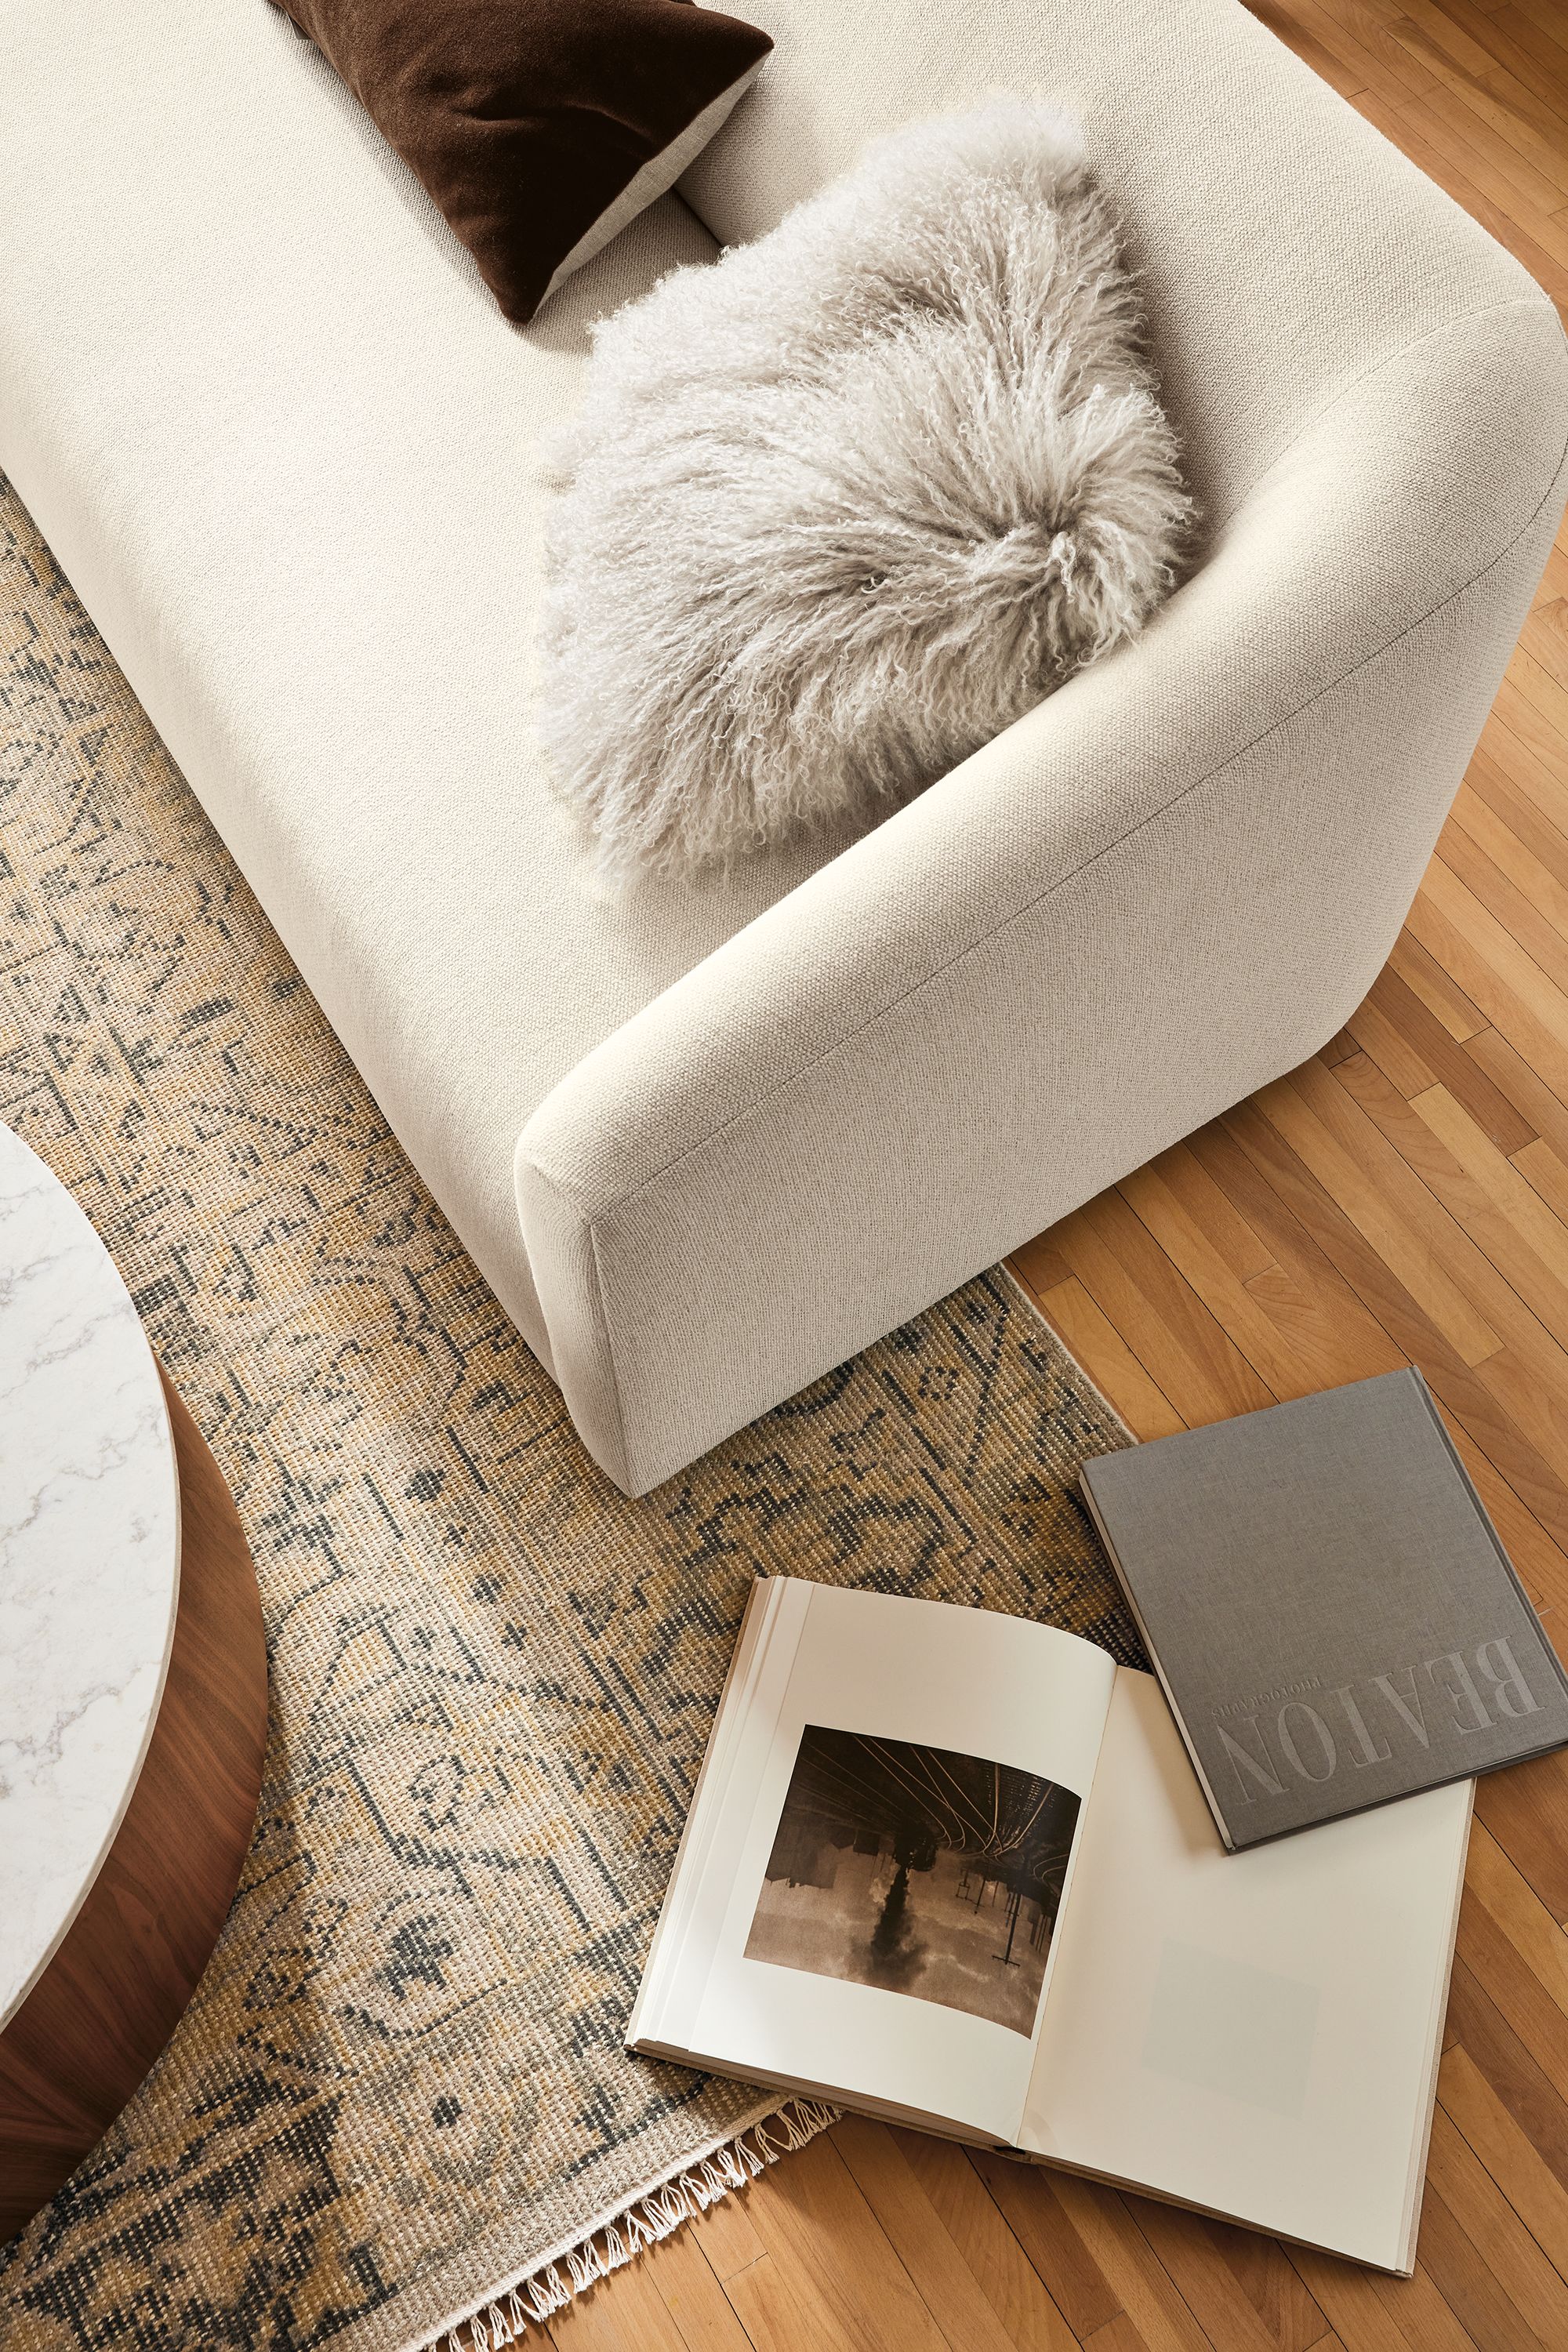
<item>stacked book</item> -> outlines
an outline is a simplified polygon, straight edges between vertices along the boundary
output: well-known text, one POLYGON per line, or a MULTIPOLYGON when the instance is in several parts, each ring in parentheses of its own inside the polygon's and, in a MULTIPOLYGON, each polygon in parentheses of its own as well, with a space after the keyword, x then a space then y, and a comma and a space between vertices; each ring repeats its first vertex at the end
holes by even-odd
POLYGON ((635 2050, 786 2088, 1108 2179, 1402 2273, 1412 2265, 1475 1776, 1568 1742, 1568 1682, 1417 1373, 1408 1370, 1087 1463, 1081 1487, 1133 1612, 1158 1679, 1064 1632, 994 1613, 767 1577, 755 1586, 627 2035, 635 2050))

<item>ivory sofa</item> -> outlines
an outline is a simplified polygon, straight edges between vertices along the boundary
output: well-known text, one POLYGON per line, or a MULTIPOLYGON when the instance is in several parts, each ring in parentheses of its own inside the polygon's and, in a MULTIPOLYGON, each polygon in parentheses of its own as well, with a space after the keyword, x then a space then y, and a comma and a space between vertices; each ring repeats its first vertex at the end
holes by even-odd
POLYGON ((686 180, 520 331, 506 325, 441 220, 340 87, 266 0, 0 0, 0 457, 419 1168, 619 1485, 637 1494, 1325 1040, 1360 999, 1394 939, 1542 568, 1563 502, 1568 369, 1553 309, 1521 268, 1231 0, 755 0, 777 47, 760 84, 686 180), (578 397, 590 321, 668 269, 765 230, 880 129, 1001 85, 1076 97, 1142 271, 1166 391, 1209 523, 1204 562, 1141 642, 1092 668, 868 838, 762 858, 731 880, 603 896, 531 746, 528 706, 544 488, 535 448, 578 397))

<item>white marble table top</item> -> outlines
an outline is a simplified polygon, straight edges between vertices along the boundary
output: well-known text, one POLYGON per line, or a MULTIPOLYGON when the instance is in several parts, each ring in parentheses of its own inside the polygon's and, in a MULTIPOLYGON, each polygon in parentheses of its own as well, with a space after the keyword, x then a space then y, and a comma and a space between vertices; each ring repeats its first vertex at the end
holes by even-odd
POLYGON ((179 1596, 179 1497, 172 1436, 156 1367, 126 1288, 85 1215, 41 1161, 10 1131, 0 1126, 0 2027, 26 1996, 75 1916, 117 1832, 147 1749, 163 1691, 179 1596))

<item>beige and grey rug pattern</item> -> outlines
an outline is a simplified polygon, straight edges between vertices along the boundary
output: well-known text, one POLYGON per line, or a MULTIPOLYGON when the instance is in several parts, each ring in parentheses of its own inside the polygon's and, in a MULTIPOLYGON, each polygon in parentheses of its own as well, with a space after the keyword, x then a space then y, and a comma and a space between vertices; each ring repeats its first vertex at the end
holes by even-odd
POLYGON ((458 1246, 14 497, 0 485, 0 1115, 53 1165, 97 1223, 234 1490, 258 1565, 271 1656, 272 1738, 256 1842, 226 1935, 174 2044, 98 2152, 0 2262, 0 2342, 9 2352, 388 2351, 416 2346, 778 2104, 771 2095, 631 2060, 620 2039, 750 1579, 758 1566, 1048 1616, 1135 1658, 1136 1643, 1072 1493, 1078 1458, 1121 1436, 1105 1408, 1000 1274, 982 1278, 638 1504, 616 1495, 578 1445, 553 1391, 458 1246))

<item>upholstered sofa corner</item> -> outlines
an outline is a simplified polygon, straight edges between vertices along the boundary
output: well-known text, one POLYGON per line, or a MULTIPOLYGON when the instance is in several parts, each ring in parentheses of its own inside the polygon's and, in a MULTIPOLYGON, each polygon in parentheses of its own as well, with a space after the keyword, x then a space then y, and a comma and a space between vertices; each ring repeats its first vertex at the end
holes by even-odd
POLYGON ((1293 435, 1219 526, 1195 573, 1142 641, 1079 677, 889 824, 801 885, 591 1053, 532 1114, 517 1146, 518 1208, 557 1376, 576 1424, 611 1476, 637 1494, 1326 1041, 1359 1002, 1394 943, 1522 622, 1563 508, 1568 351, 1552 305, 1522 283, 1375 359, 1293 435))

